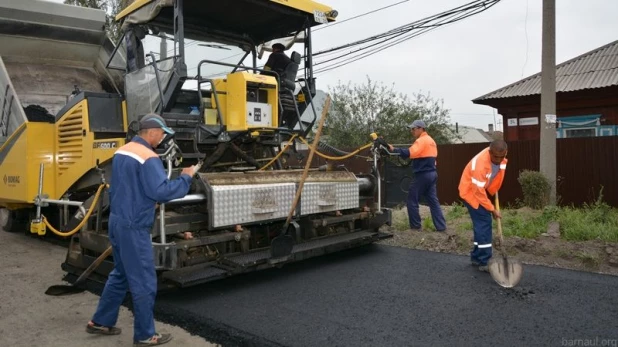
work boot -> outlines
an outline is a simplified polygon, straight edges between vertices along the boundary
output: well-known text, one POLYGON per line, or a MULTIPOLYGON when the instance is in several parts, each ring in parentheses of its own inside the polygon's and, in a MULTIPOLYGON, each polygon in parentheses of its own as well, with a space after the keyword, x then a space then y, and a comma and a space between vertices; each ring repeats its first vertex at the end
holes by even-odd
POLYGON ((144 340, 139 341, 134 343, 134 346, 150 346, 161 345, 171 341, 172 337, 171 334, 163 334, 155 333, 151 338, 144 340))
POLYGON ((489 272, 488 267, 488 265, 481 265, 478 267, 479 271, 484 272, 489 272))
POLYGON ((121 333, 121 329, 116 327, 108 327, 97 324, 91 321, 87 323, 86 332, 91 334, 110 335, 117 335, 121 333))

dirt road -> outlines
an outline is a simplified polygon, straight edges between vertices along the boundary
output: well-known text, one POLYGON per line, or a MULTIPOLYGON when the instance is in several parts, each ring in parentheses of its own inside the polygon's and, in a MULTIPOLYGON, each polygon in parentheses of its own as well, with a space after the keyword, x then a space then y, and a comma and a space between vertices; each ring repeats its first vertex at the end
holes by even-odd
MULTIPOLYGON (((93 336, 85 332, 85 325, 96 309, 98 297, 88 292, 62 297, 47 296, 43 293, 52 284, 63 284, 62 279, 63 273, 60 266, 67 252, 64 248, 20 234, 12 234, 0 230, 0 283, 2 283, 0 293, 0 346, 49 346, 78 347, 89 346, 93 347, 132 346, 133 324, 132 312, 122 306, 117 326, 123 329, 122 334, 117 336, 93 336)), ((167 346, 199 347, 216 346, 197 336, 192 335, 180 328, 156 321, 156 327, 159 332, 171 333, 174 339, 167 346)))

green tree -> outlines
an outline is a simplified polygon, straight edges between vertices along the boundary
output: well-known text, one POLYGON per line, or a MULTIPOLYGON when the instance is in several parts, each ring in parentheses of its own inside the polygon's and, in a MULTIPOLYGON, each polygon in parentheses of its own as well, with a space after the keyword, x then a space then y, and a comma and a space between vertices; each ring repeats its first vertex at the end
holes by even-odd
POLYGON ((386 139, 389 143, 408 144, 414 141, 407 126, 418 118, 425 121, 428 126, 427 130, 438 144, 450 143, 456 136, 450 128, 450 118, 447 111, 443 106, 443 102, 434 99, 428 94, 414 94, 412 99, 394 90, 394 86, 387 87, 381 83, 376 83, 367 76, 367 83, 355 85, 340 83, 331 89, 332 103, 325 126, 324 134, 329 136, 324 140, 333 146, 351 148, 360 146, 370 141, 369 134, 375 132, 386 139))
POLYGON ((100 9, 106 11, 106 30, 108 35, 113 42, 116 42, 121 36, 120 23, 116 22, 115 17, 121 10, 134 1, 132 0, 65 0, 64 3, 71 5, 100 9))

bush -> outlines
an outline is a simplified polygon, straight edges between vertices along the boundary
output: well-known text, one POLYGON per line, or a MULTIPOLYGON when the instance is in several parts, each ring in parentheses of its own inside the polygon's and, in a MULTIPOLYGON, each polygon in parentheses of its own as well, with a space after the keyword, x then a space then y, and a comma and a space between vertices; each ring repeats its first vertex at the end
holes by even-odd
POLYGON ((524 199, 523 201, 526 206, 536 209, 542 209, 548 204, 551 187, 551 183, 549 181, 541 172, 537 171, 524 170, 519 173, 518 181, 522 188, 524 199))

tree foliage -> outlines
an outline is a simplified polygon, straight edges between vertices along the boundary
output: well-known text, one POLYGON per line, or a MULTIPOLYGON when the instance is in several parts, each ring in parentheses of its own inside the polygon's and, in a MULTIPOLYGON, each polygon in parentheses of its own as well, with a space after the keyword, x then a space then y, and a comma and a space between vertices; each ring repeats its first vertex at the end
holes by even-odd
POLYGON ((355 85, 340 83, 330 90, 332 102, 325 127, 324 134, 328 136, 326 141, 333 146, 350 148, 361 146, 370 141, 369 133, 376 132, 390 143, 397 144, 408 144, 414 141, 407 126, 417 119, 424 120, 428 127, 427 131, 438 144, 449 143, 456 136, 450 128, 450 118, 447 111, 443 106, 443 102, 434 99, 428 94, 414 94, 410 100, 406 95, 395 92, 393 85, 388 87, 380 83, 376 83, 367 76, 367 83, 355 85))
POLYGON ((100 9, 106 12, 106 30, 108 35, 113 42, 115 42, 121 37, 120 24, 115 21, 115 16, 124 8, 134 1, 132 0, 64 0, 64 4, 100 9))

